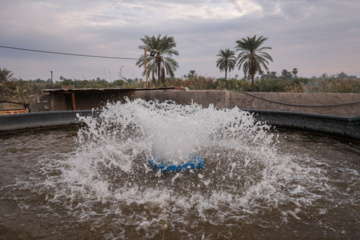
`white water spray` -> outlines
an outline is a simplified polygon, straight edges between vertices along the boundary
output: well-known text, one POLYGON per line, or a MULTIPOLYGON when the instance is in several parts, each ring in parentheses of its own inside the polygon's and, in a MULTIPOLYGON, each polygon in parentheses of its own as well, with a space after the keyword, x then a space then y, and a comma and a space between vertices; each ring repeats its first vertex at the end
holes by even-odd
POLYGON ((0 157, 0 238, 41 238, 68 239, 76 236, 82 239, 228 239, 236 238, 253 239, 259 238, 276 239, 312 238, 359 239, 359 214, 360 184, 359 145, 345 143, 324 137, 314 137, 303 133, 274 131, 266 125, 255 121, 250 114, 237 109, 217 109, 212 106, 204 108, 198 105, 182 106, 171 102, 161 103, 136 100, 107 105, 96 118, 81 118, 87 125, 78 129, 63 129, 0 137, 0 145, 3 151, 0 157), (204 168, 172 173, 161 173, 148 166, 148 155, 160 156, 173 164, 185 161, 189 154, 195 154, 205 160, 204 168))
POLYGON ((318 169, 299 165, 294 157, 286 154, 280 154, 277 144, 277 135, 269 132, 269 126, 255 121, 251 114, 237 109, 217 109, 212 106, 204 108, 196 104, 186 106, 178 105, 173 102, 146 102, 141 99, 124 103, 107 104, 98 118, 81 118, 88 126, 79 131, 77 139, 78 145, 76 154, 68 159, 68 166, 63 172, 63 177, 77 198, 84 198, 85 205, 90 204, 82 207, 82 214, 98 201, 105 203, 112 203, 110 208, 133 224, 137 224, 144 229, 148 228, 150 216, 158 215, 156 222, 161 223, 161 213, 164 208, 168 209, 169 218, 174 218, 168 223, 189 224, 194 221, 202 221, 217 225, 255 214, 265 209, 278 209, 285 220, 290 216, 296 217, 303 207, 309 205, 321 197, 316 192, 325 191, 318 169), (148 155, 157 155, 173 164, 182 163, 192 152, 204 159, 206 164, 203 169, 167 174, 156 172, 147 165, 148 155), (125 217, 126 208, 133 206, 137 205, 131 215, 125 217), (282 205, 296 204, 290 209, 283 209, 282 205), (150 215, 142 215, 143 210, 150 211, 150 215))

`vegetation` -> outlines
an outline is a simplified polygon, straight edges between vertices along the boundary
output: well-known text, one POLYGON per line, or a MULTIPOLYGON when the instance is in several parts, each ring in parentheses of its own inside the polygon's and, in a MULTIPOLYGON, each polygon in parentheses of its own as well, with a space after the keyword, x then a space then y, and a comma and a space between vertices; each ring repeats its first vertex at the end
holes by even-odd
POLYGON ((10 80, 11 80, 13 73, 5 68, 1 69, 0 67, 0 99, 3 99, 5 96, 10 94, 11 92, 11 85, 12 85, 10 80))
POLYGON ((183 76, 186 78, 193 78, 197 77, 197 75, 196 70, 190 70, 188 74, 183 76))
POLYGON ((235 68, 236 62, 235 51, 233 51, 229 49, 224 49, 226 50, 220 50, 218 55, 217 56, 219 57, 217 61, 217 66, 220 70, 221 71, 225 71, 225 82, 227 79, 227 74, 228 70, 230 72, 235 68))
MULTIPOLYGON (((230 79, 206 77, 197 74, 195 70, 191 70, 188 75, 185 75, 185 79, 177 78, 164 78, 163 87, 187 87, 193 90, 227 90, 244 91, 267 92, 285 92, 308 93, 360 93, 360 79, 355 76, 350 76, 343 72, 339 74, 329 76, 326 74, 316 77, 309 78, 299 77, 292 73, 285 76, 283 72, 279 75, 275 72, 268 72, 259 77, 255 78, 254 85, 247 79, 230 78, 230 79)), ((61 77, 59 81, 52 83, 50 79, 46 80, 37 79, 33 80, 11 79, 12 73, 6 69, 0 69, 1 83, 1 92, 3 93, 0 100, 11 100, 26 103, 28 96, 41 93, 42 89, 79 88, 145 88, 145 82, 141 79, 120 79, 110 82, 100 78, 89 80, 68 79, 61 77), (7 75, 7 78, 2 77, 7 75)), ((156 82, 150 82, 149 87, 155 87, 156 82)))
POLYGON ((257 39, 256 35, 251 38, 247 37, 247 39, 243 38, 240 40, 236 41, 237 45, 236 47, 236 51, 240 51, 238 58, 238 64, 239 70, 242 66, 245 76, 248 75, 251 77, 252 87, 254 87, 254 79, 256 73, 263 73, 262 67, 268 70, 268 67, 269 61, 273 61, 272 57, 267 53, 263 51, 272 48, 270 47, 261 47, 267 39, 261 36, 257 39))
MULTIPOLYGON (((138 47, 141 49, 154 50, 155 56, 146 56, 147 67, 148 75, 152 74, 152 81, 155 82, 155 75, 159 76, 158 77, 158 86, 163 82, 165 78, 165 74, 171 77, 174 77, 174 73, 179 66, 178 63, 171 57, 174 55, 178 56, 179 55, 178 51, 174 49, 176 47, 176 43, 173 37, 165 35, 163 38, 160 34, 157 37, 153 36, 151 37, 147 35, 143 38, 139 39, 144 43, 138 47)), ((142 54, 136 64, 139 68, 144 68, 143 75, 144 77, 145 73, 145 56, 142 54)))
MULTIPOLYGON (((269 61, 273 61, 272 57, 264 51, 272 48, 262 46, 267 39, 262 37, 243 38, 237 41, 236 51, 240 51, 237 58, 235 52, 229 49, 221 50, 220 49, 216 63, 220 71, 225 71, 225 77, 216 79, 198 74, 194 69, 190 70, 183 78, 174 78, 174 72, 178 67, 178 63, 171 57, 174 55, 178 56, 180 54, 175 50, 176 44, 174 38, 160 35, 151 37, 146 35, 145 37, 140 39, 144 44, 139 46, 140 49, 153 50, 154 56, 146 56, 147 68, 148 74, 152 76, 149 87, 155 87, 161 85, 164 87, 185 87, 195 90, 223 90, 269 92, 326 93, 360 93, 360 79, 342 72, 335 75, 329 75, 325 73, 318 77, 306 78, 302 77, 298 77, 298 69, 294 68, 290 71, 284 68, 279 76, 276 71, 269 71, 268 68, 269 61), (236 64, 240 70, 242 66, 245 76, 241 80, 237 74, 229 79, 227 75, 235 68, 236 64), (155 74, 158 79, 156 84, 155 74), (267 70, 266 74, 262 69, 267 70), (165 78, 165 74, 170 77, 165 78), (255 77, 256 73, 260 76, 255 77)), ((88 80, 68 79, 60 76, 60 81, 53 83, 50 79, 46 80, 37 79, 35 80, 25 80, 12 78, 13 73, 6 68, 0 69, 0 101, 4 102, 9 100, 26 103, 29 96, 40 93, 42 89, 79 88, 145 88, 146 84, 143 80, 138 78, 128 79, 122 75, 122 66, 119 73, 119 79, 111 82, 99 78, 88 80)), ((136 63, 137 66, 145 69, 145 57, 143 54, 136 63)))

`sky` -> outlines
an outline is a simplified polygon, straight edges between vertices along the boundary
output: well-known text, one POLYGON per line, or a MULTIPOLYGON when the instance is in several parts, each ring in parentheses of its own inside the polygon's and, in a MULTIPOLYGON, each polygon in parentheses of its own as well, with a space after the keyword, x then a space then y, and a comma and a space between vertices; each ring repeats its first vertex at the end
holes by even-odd
MULTIPOLYGON (((152 36, 160 34, 174 37, 179 56, 173 56, 180 66, 175 73, 175 77, 181 77, 193 70, 199 75, 207 77, 225 77, 216 66, 217 55, 221 49, 235 50, 236 41, 256 35, 268 38, 263 45, 273 48, 267 51, 275 61, 269 63, 269 70, 280 74, 283 69, 291 70, 297 67, 299 76, 308 77, 319 76, 325 73, 330 75, 342 72, 360 77, 360 0, 354 0, 182 0, 16 0, 0 0, 0 46, 4 46, 47 51, 138 59, 144 52, 138 47, 143 44, 140 39, 146 35, 152 36)), ((126 59, 107 59, 48 54, 0 48, 0 68, 6 68, 13 72, 14 77, 26 80, 33 79, 49 79, 53 70, 54 81, 58 81, 60 77, 75 79, 93 79, 97 77, 112 81, 120 79, 120 75, 126 78, 143 78, 141 69, 135 65, 136 60, 126 59)), ((244 77, 243 70, 236 67, 228 76, 244 77)))

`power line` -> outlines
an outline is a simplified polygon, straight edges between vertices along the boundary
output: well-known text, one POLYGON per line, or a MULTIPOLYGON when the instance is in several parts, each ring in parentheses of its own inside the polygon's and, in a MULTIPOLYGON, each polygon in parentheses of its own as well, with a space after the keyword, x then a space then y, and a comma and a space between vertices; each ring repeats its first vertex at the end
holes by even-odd
POLYGON ((5 46, 0 46, 0 48, 4 48, 16 50, 28 51, 35 52, 53 54, 64 55, 75 56, 86 57, 99 58, 116 59, 136 60, 138 60, 138 58, 133 58, 119 57, 103 56, 91 55, 83 54, 65 53, 61 52, 47 51, 30 49, 13 47, 5 46))
POLYGON ((241 91, 237 91, 235 92, 240 92, 259 99, 273 103, 283 105, 299 107, 330 107, 341 106, 355 104, 359 104, 360 102, 360 101, 344 103, 336 104, 317 105, 307 105, 293 104, 281 102, 276 101, 260 97, 255 95, 248 92, 241 91))

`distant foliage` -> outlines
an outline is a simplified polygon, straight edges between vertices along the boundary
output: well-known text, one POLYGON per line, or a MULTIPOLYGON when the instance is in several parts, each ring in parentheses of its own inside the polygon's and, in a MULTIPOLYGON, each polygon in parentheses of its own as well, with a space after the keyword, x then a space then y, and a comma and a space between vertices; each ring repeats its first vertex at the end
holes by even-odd
MULTIPOLYGON (((251 79, 238 78, 238 75, 227 80, 220 78, 207 77, 197 74, 195 70, 191 70, 185 79, 169 77, 164 79, 163 87, 186 87, 192 90, 222 90, 266 92, 282 92, 305 93, 360 93, 360 79, 344 73, 333 75, 322 74, 321 76, 309 78, 297 77, 297 69, 293 68, 292 72, 286 70, 282 72, 279 77, 276 72, 268 72, 255 79, 253 87, 251 84, 251 79)), ((146 82, 142 79, 120 79, 109 82, 104 79, 99 78, 88 80, 69 79, 60 77, 60 81, 52 83, 50 79, 46 80, 37 79, 31 80, 13 79, 9 80, 11 71, 5 70, 3 76, 2 83, 1 87, 3 99, 13 100, 26 103, 29 95, 40 94, 42 89, 60 89, 73 88, 77 89, 86 88, 146 88, 146 82)), ((149 81, 149 88, 156 87, 156 82, 149 81)))
POLYGON ((234 78, 230 79, 226 81, 225 80, 224 78, 218 78, 214 83, 214 89, 219 90, 228 90, 247 91, 251 91, 251 87, 250 82, 244 79, 238 80, 234 78))
POLYGON ((0 99, 3 99, 10 95, 11 95, 12 92, 14 87, 15 87, 14 81, 11 81, 13 74, 11 71, 5 68, 1 69, 0 67, 0 99))
POLYGON ((214 79, 212 78, 201 76, 194 75, 184 80, 176 78, 171 79, 169 78, 165 80, 165 86, 168 87, 186 87, 192 90, 206 90, 213 89, 213 87, 214 79))
POLYGON ((309 83, 304 86, 304 92, 315 93, 325 93, 329 92, 336 93, 360 93, 360 79, 351 79, 347 78, 345 79, 313 79, 308 82, 309 83))

